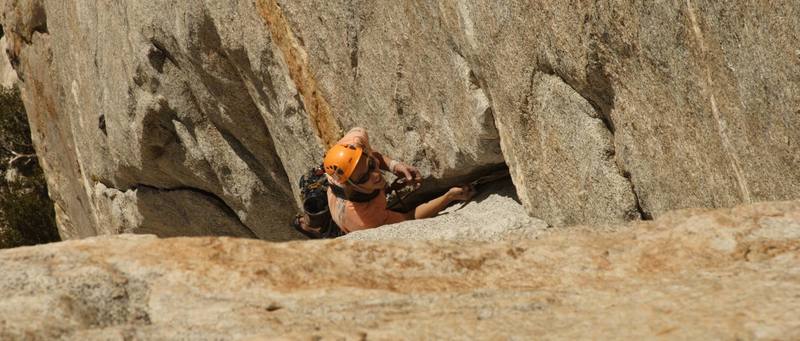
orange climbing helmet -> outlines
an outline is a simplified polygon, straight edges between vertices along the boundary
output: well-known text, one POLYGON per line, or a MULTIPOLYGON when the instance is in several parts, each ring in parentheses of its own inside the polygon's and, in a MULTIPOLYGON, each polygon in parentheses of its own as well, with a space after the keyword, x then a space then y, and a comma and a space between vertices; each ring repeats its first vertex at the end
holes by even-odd
POLYGON ((353 173, 363 153, 363 149, 352 144, 337 144, 330 148, 326 154, 323 163, 325 172, 338 182, 343 183, 347 181, 353 173))

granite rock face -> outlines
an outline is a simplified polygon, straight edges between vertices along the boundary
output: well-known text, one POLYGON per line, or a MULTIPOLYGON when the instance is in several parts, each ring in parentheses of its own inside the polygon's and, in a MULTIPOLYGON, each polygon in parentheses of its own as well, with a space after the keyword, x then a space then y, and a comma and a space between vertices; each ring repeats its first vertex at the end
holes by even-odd
MULTIPOLYGON (((799 6, 789 3, 766 7, 753 2, 690 1, 638 4, 610 0, 575 5, 556 1, 536 2, 512 1, 501 4, 453 0, 443 5, 443 22, 454 35, 452 39, 489 89, 505 155, 523 201, 531 214, 542 216, 560 215, 563 221, 575 220, 585 214, 610 215, 600 205, 583 212, 558 213, 549 207, 578 207, 577 203, 552 201, 551 195, 560 191, 573 192, 565 196, 580 197, 578 191, 592 192, 592 188, 570 186, 569 180, 581 179, 581 171, 549 164, 555 173, 563 173, 563 182, 526 176, 547 159, 524 157, 531 154, 569 154, 576 159, 589 150, 562 150, 563 143, 549 144, 542 135, 519 136, 519 122, 529 117, 532 126, 547 135, 548 115, 531 105, 542 73, 557 76, 594 107, 596 113, 589 116, 601 118, 613 136, 612 156, 617 168, 604 165, 597 171, 610 180, 600 186, 616 188, 610 174, 616 171, 629 180, 637 198, 643 219, 659 215, 670 209, 685 207, 723 207, 743 202, 796 198, 798 194, 798 143, 800 119, 800 59, 796 53, 800 42, 799 6), (518 153, 520 143, 542 151, 518 153), (543 191, 549 193, 543 197, 534 195, 543 191)), ((589 202, 621 203, 613 210, 627 217, 628 199, 614 191, 583 198, 589 202)), ((591 126, 580 133, 581 139, 602 139, 591 126)), ((561 136, 560 141, 570 141, 570 136, 561 136)))
POLYGON ((531 91, 524 101, 524 114, 513 116, 509 125, 514 128, 506 130, 508 155, 513 155, 509 163, 518 165, 514 169, 514 180, 519 184, 518 191, 528 212, 533 212, 553 225, 559 226, 572 225, 584 222, 631 220, 640 218, 635 196, 628 179, 624 177, 614 161, 615 149, 612 136, 602 119, 589 102, 556 76, 539 73, 531 79, 531 91))
MULTIPOLYGON (((667 213, 655 221, 636 222, 626 226, 563 228, 548 229, 533 239, 517 238, 492 242, 460 241, 361 241, 343 240, 278 243, 221 237, 159 239, 152 236, 108 236, 0 251, 0 293, 0 338, 5 340, 28 339, 240 339, 287 338, 448 339, 527 338, 562 339, 647 339, 661 337, 672 339, 797 339, 800 335, 800 266, 800 201, 765 203, 715 210, 686 210, 667 213)), ((457 228, 432 221, 431 229, 457 228)))
POLYGON ((310 166, 321 161, 323 151, 351 126, 366 126, 376 149, 420 167, 435 188, 452 184, 486 168, 506 162, 527 213, 556 225, 615 222, 656 217, 673 208, 730 206, 739 203, 800 198, 800 53, 800 8, 791 2, 767 5, 753 2, 688 1, 653 4, 632 4, 609 0, 575 5, 554 1, 480 1, 398 2, 279 0, 237 1, 200 0, 96 3, 48 0, 6 0, 2 23, 9 41, 8 54, 19 75, 37 149, 45 169, 63 237, 72 238, 124 231, 171 235, 222 234, 284 240, 298 237, 284 227, 297 207, 296 179, 310 166), (175 212, 215 216, 225 227, 179 231, 162 217, 148 217, 165 203, 175 212), (187 204, 187 196, 212 204, 187 204))
POLYGON ((252 7, 221 4, 212 7, 200 2, 124 2, 98 3, 36 1, 6 2, 4 27, 13 41, 11 54, 20 61, 17 69, 23 81, 23 93, 29 112, 32 129, 56 204, 61 232, 65 238, 85 237, 101 233, 125 231, 193 235, 200 229, 178 230, 185 222, 179 219, 163 225, 163 218, 146 213, 158 211, 167 200, 174 211, 201 221, 203 215, 226 216, 225 226, 238 225, 236 229, 223 228, 216 234, 240 231, 234 235, 280 240, 296 237, 285 227, 295 209, 289 181, 275 143, 294 146, 292 158, 306 160, 303 148, 316 151, 315 136, 301 131, 286 139, 287 124, 276 137, 270 133, 270 114, 278 114, 288 122, 302 120, 288 108, 279 111, 277 98, 292 98, 295 89, 277 72, 270 75, 269 68, 280 68, 281 59, 274 57, 264 24, 252 7), (131 225, 106 224, 110 221, 135 223, 131 225), (198 205, 188 198, 214 204, 198 205), (240 24, 253 31, 241 30, 240 24), (131 200, 114 200, 125 196, 131 200))

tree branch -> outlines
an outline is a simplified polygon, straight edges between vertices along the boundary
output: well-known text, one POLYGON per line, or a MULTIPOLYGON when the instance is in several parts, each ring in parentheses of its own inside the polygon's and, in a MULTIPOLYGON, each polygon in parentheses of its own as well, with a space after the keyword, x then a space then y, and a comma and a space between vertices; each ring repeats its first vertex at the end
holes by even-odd
POLYGON ((13 151, 9 151, 15 156, 8 162, 9 166, 13 166, 15 162, 19 161, 20 160, 25 160, 26 163, 30 162, 30 160, 35 158, 37 154, 24 154, 18 153, 12 150, 13 151))

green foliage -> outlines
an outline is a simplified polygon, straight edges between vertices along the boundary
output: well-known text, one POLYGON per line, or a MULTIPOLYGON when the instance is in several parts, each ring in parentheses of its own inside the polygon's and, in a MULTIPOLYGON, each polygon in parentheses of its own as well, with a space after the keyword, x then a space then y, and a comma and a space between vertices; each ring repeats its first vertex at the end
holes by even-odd
POLYGON ((18 89, 7 90, 0 88, 0 169, 4 177, 10 173, 17 174, 13 182, 0 177, 0 248, 11 247, 58 241, 59 239, 55 222, 53 204, 49 198, 43 172, 38 163, 30 136, 30 130, 18 89))

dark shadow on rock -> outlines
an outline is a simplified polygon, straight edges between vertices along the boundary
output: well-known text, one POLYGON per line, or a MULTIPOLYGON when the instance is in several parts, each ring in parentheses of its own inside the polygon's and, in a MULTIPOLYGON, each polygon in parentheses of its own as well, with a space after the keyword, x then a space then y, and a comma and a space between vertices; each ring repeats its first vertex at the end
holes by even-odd
MULTIPOLYGON (((506 172, 508 169, 507 164, 492 165, 483 167, 469 174, 457 177, 442 179, 425 179, 421 188, 410 194, 403 201, 405 209, 399 209, 389 206, 393 209, 406 212, 419 205, 434 199, 446 193, 452 187, 464 185, 488 176, 494 174, 506 172)), ((485 183, 476 186, 477 194, 470 202, 481 202, 487 199, 491 194, 496 194, 514 199, 517 203, 521 203, 517 195, 516 190, 509 176, 485 183)), ((461 203, 454 203, 454 205, 461 205, 461 203)))

